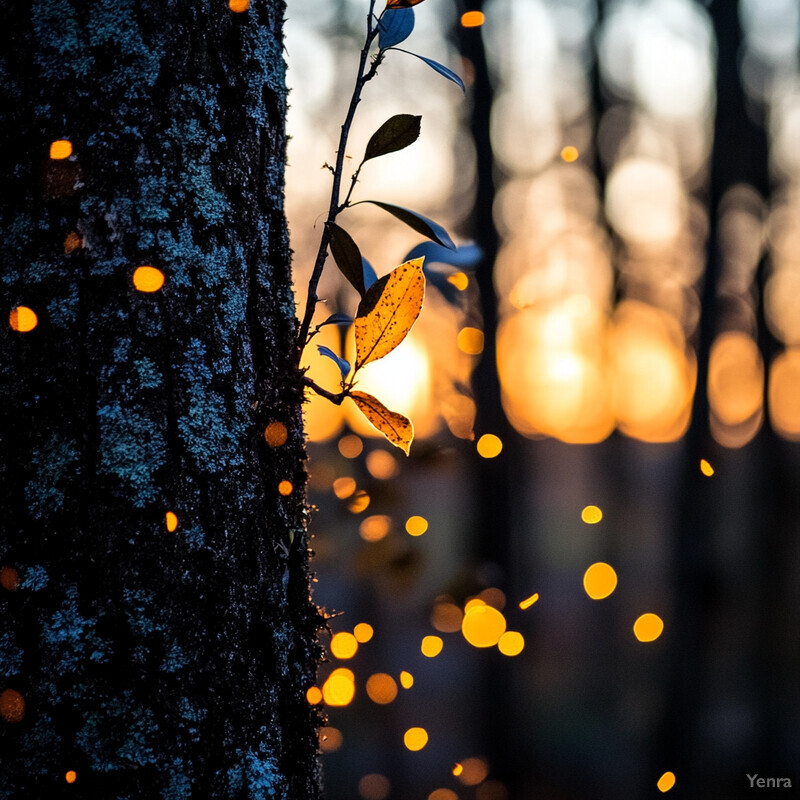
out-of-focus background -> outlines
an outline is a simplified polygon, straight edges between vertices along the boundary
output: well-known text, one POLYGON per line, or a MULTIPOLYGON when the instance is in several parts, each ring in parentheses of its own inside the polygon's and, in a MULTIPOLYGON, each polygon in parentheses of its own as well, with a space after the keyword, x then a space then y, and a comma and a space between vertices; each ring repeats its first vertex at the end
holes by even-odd
MULTIPOLYGON (((408 339, 389 357, 366 368, 359 387, 413 419, 418 434, 408 458, 380 437, 347 402, 340 408, 316 396, 307 406, 317 601, 329 614, 328 658, 307 697, 328 710, 321 741, 329 800, 582 800, 671 796, 704 799, 750 797, 749 775, 800 778, 800 0, 427 0, 415 6, 416 30, 401 47, 437 60, 463 76, 467 95, 411 55, 391 51, 363 95, 348 149, 348 163, 357 166, 370 135, 394 113, 421 114, 423 132, 414 146, 365 164, 353 199, 377 199, 413 208, 445 225, 459 245, 478 244, 484 256, 476 263, 432 264, 424 311, 408 339)), ((364 35, 367 0, 289 0, 287 30, 290 94, 288 202, 300 312, 329 200, 330 173, 364 35)), ((339 217, 380 276, 399 264, 421 237, 373 205, 360 205, 339 217)), ((353 314, 359 298, 330 264, 323 280, 319 321, 334 311, 353 314)), ((331 324, 315 339, 347 357, 352 334, 331 324)), ((312 377, 336 392, 335 363, 308 353, 312 377)))

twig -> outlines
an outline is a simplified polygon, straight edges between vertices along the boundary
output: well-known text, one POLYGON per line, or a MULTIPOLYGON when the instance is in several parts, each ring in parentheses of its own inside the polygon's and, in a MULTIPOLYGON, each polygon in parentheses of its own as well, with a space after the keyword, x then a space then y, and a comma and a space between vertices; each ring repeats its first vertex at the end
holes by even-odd
MULTIPOLYGON (((373 11, 376 0, 371 0, 367 17, 367 32, 364 45, 361 51, 357 78, 346 117, 341 129, 337 153, 336 165, 333 171, 333 182, 328 214, 326 222, 334 222, 338 214, 343 208, 339 202, 342 176, 347 143, 351 127, 364 85, 369 80, 374 76, 381 58, 380 53, 367 73, 364 72, 371 45, 378 33, 377 25, 373 26, 373 11)), ((327 223, 323 229, 321 239, 309 285, 305 311, 298 335, 298 363, 309 337, 309 330, 318 300, 317 289, 327 255, 330 235, 327 223)))
POLYGON ((348 390, 343 390, 338 393, 333 393, 321 387, 310 378, 304 375, 302 378, 303 383, 319 395, 324 397, 337 405, 340 405, 348 394, 348 390))

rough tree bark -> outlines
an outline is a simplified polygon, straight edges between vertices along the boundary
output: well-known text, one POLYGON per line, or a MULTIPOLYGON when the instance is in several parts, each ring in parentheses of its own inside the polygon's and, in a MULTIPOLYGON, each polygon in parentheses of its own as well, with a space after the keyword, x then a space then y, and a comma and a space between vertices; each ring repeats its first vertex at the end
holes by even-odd
POLYGON ((283 209, 286 92, 282 56, 283 0, 252 0, 250 10, 234 14, 226 0, 20 0, 5 6, 0 64, 3 246, 0 252, 5 319, 17 305, 34 309, 39 324, 27 333, 2 324, 0 402, 2 509, 0 545, 0 798, 271 798, 311 800, 319 796, 315 720, 303 693, 314 681, 319 617, 309 598, 304 499, 304 450, 287 232, 283 209), (140 265, 154 265, 166 278, 158 292, 137 291, 131 277, 140 265), (50 142, 69 139, 74 153, 62 161, 49 158, 50 142), (270 421, 286 426, 286 442, 278 426, 270 447, 263 434, 270 421))

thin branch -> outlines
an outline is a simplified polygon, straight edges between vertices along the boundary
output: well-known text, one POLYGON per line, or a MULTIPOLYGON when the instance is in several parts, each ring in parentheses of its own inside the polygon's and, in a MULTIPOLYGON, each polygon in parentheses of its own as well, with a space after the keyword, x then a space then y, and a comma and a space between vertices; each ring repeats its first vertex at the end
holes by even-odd
POLYGON ((306 376, 302 377, 303 384, 312 389, 317 394, 324 397, 335 404, 340 405, 348 394, 348 390, 344 390, 338 393, 333 393, 321 387, 310 378, 306 376))
MULTIPOLYGON (((335 166, 327 222, 334 222, 340 210, 340 197, 341 183, 346 150, 350 130, 365 82, 374 76, 380 56, 373 63, 369 71, 364 73, 371 45, 378 32, 377 26, 373 26, 372 20, 374 7, 376 0, 371 0, 367 17, 367 31, 364 45, 361 51, 357 78, 346 117, 341 129, 335 166)), ((305 311, 298 335, 298 362, 309 337, 309 330, 318 300, 317 289, 326 259, 330 237, 329 227, 326 223, 323 229, 321 239, 309 285, 305 311)))

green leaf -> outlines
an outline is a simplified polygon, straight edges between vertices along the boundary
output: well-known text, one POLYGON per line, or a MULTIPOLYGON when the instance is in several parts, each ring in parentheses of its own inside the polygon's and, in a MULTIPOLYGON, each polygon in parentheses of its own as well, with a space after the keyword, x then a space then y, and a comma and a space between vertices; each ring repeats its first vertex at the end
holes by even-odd
POLYGON ((382 433, 390 442, 404 451, 408 455, 414 436, 414 430, 412 422, 406 417, 396 412, 391 411, 372 395, 358 391, 351 391, 350 396, 358 407, 373 426, 382 433))
POLYGON ((402 342, 419 316, 424 298, 425 280, 422 268, 423 262, 421 258, 406 262, 393 270, 370 287, 359 305, 354 324, 354 331, 356 350, 356 370, 369 363, 385 356, 402 342))
POLYGON ((402 207, 374 200, 365 200, 360 202, 374 204, 391 214, 422 235, 450 249, 456 249, 456 245, 452 241, 448 233, 441 225, 418 213, 402 207))
POLYGON ((366 289, 364 283, 362 256, 356 244, 347 232, 333 222, 327 222, 330 239, 330 250, 334 260, 341 272, 363 298, 366 289))
POLYGON ((398 151, 412 144, 420 135, 421 116, 406 114, 397 114, 386 121, 371 137, 366 148, 363 162, 382 155, 398 151))
POLYGON ((343 380, 346 378, 350 371, 351 367, 348 361, 340 357, 329 348, 322 345, 317 345, 318 352, 322 355, 334 361, 339 369, 343 380))

